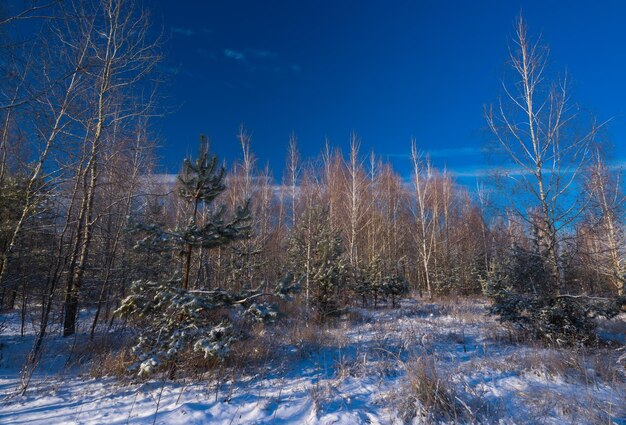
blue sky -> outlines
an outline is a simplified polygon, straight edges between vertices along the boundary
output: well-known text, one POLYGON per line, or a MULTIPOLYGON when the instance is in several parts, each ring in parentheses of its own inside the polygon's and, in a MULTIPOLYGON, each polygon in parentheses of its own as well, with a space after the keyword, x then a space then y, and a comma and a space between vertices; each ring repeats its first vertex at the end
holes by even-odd
POLYGON ((166 33, 164 70, 170 76, 162 94, 173 111, 154 125, 160 133, 165 170, 176 173, 181 159, 195 149, 200 132, 209 135, 214 151, 231 162, 240 154, 235 136, 242 122, 252 134, 252 147, 262 166, 268 161, 276 176, 281 175, 290 132, 296 133, 303 156, 317 156, 327 137, 333 145, 347 149, 351 130, 361 137, 364 154, 372 150, 389 158, 401 173, 407 173, 411 137, 415 137, 421 149, 430 151, 434 162, 466 176, 486 165, 480 148, 489 140, 482 107, 498 98, 515 17, 522 11, 532 34, 539 35, 551 48, 550 64, 558 73, 567 70, 572 81, 573 100, 602 120, 613 118, 608 131, 616 161, 626 156, 623 140, 626 136, 626 27, 626 2, 616 1, 394 1, 229 1, 153 0, 146 3, 166 33))

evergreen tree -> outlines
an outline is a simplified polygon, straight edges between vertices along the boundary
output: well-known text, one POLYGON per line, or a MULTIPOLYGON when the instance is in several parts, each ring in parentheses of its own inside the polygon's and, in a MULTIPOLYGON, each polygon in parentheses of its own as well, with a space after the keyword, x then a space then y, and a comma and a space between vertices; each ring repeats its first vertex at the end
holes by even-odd
POLYGON ((42 238, 42 230, 53 223, 54 219, 47 210, 51 200, 49 196, 44 192, 45 188, 44 182, 39 178, 33 185, 31 195, 27 205, 28 180, 24 177, 19 175, 8 175, 0 183, 0 311, 4 308, 13 309, 17 295, 17 282, 25 278, 24 270, 33 271, 46 268, 45 259, 50 252, 48 244, 51 240, 50 235, 43 235, 43 241, 37 239, 42 238), (23 222, 19 226, 22 230, 16 235, 15 231, 20 217, 25 208, 29 210, 23 222), (32 232, 38 228, 39 232, 32 232), (18 272, 21 267, 23 271, 18 272))
MULTIPOLYGON (((0 198, 0 254, 2 254, 2 258, 0 258, 0 268, 9 266, 9 256, 15 252, 15 243, 11 246, 12 239, 17 219, 24 206, 25 193, 27 181, 25 179, 13 177, 9 177, 2 181, 0 188, 1 197, 0 198), (7 261, 3 261, 5 256, 7 257, 7 261)), ((9 281, 7 270, 0 274, 4 277, 0 283, 0 310, 5 307, 5 298, 9 300, 6 307, 12 310, 17 292, 14 283, 9 281)))
POLYGON ((392 303, 392 307, 396 307, 396 300, 405 296, 410 292, 408 283, 402 274, 395 272, 386 276, 382 284, 381 291, 386 298, 391 297, 392 303))
POLYGON ((318 320, 322 321, 329 317, 339 313, 343 301, 341 295, 347 285, 348 270, 340 235, 331 228, 327 210, 316 208, 306 212, 292 233, 289 244, 289 254, 291 271, 296 279, 304 283, 309 297, 309 304, 316 314, 318 320))
POLYGON ((374 307, 377 307, 379 294, 385 296, 383 288, 386 279, 385 279, 382 259, 377 254, 367 266, 366 277, 367 287, 366 287, 368 296, 373 300, 374 307))
POLYGON ((276 306, 259 300, 270 295, 285 298, 294 287, 281 281, 273 293, 265 293, 258 290, 249 289, 236 293, 223 290, 190 289, 189 278, 193 252, 199 249, 211 249, 227 245, 247 235, 251 219, 247 204, 239 208, 231 219, 225 220, 224 208, 211 209, 212 204, 225 189, 224 181, 225 175, 224 167, 217 168, 217 158, 209 155, 206 141, 202 139, 200 154, 196 161, 185 160, 179 182, 179 195, 188 204, 190 213, 186 225, 171 229, 164 229, 157 225, 137 224, 132 231, 146 235, 137 243, 137 248, 159 253, 178 252, 181 257, 181 270, 156 280, 138 280, 133 283, 130 294, 116 312, 131 320, 140 330, 138 340, 133 350, 139 361, 132 367, 141 374, 149 374, 160 369, 166 369, 172 376, 181 353, 188 352, 200 353, 206 358, 223 359, 228 353, 232 342, 245 336, 242 325, 256 321, 271 321, 277 318, 276 306), (206 218, 202 224, 199 220, 199 212, 204 210, 206 218))
POLYGON ((487 296, 492 302, 488 313, 499 316, 500 321, 511 324, 516 328, 529 333, 534 337, 561 345, 594 343, 596 339, 594 318, 599 317, 612 318, 618 314, 621 306, 626 300, 622 299, 604 299, 596 297, 554 294, 546 281, 551 278, 545 257, 537 254, 538 245, 531 251, 518 245, 514 245, 509 255, 493 264, 487 273, 487 277, 482 283, 487 296))
POLYGON ((356 267, 352 267, 350 271, 350 289, 354 294, 356 299, 360 299, 362 307, 366 307, 370 301, 372 288, 374 286, 370 280, 370 276, 367 269, 365 269, 358 264, 357 263, 356 267))

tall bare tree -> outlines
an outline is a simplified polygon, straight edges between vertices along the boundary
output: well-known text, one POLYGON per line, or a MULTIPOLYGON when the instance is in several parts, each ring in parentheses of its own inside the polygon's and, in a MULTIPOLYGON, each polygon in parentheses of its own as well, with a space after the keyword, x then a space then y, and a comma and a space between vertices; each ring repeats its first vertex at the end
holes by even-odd
POLYGON ((297 224, 297 206, 298 182, 300 171, 300 162, 297 144, 297 139, 295 134, 290 135, 287 165, 288 185, 290 189, 291 207, 291 224, 294 228, 297 224))
POLYGON ((600 152, 596 149, 593 163, 589 168, 586 186, 592 201, 590 210, 595 212, 596 217, 591 217, 597 227, 595 234, 595 248, 593 265, 601 275, 607 277, 619 296, 624 295, 624 289, 626 278, 626 265, 624 259, 626 244, 624 237, 624 195, 620 188, 619 174, 613 174, 601 156, 600 152))
POLYGON ((436 228, 439 214, 437 201, 433 202, 429 209, 429 195, 434 192, 432 188, 433 177, 432 168, 429 160, 424 160, 421 153, 418 150, 414 139, 411 148, 411 157, 413 168, 413 173, 416 208, 414 214, 417 230, 415 234, 425 285, 431 299, 434 296, 432 282, 432 272, 430 266, 431 258, 435 249, 436 239, 436 228))
POLYGON ((502 169, 500 182, 505 189, 502 193, 508 200, 508 207, 515 219, 532 227, 538 227, 535 232, 539 239, 538 244, 542 256, 546 258, 551 278, 550 288, 542 288, 550 293, 558 294, 564 283, 564 273, 561 254, 564 230, 579 217, 584 205, 584 199, 576 194, 576 186, 589 156, 589 146, 595 135, 596 127, 581 132, 576 126, 580 122, 577 110, 570 100, 567 78, 553 83, 548 80, 547 67, 548 50, 537 40, 530 39, 524 20, 520 17, 516 23, 514 40, 510 49, 509 63, 512 73, 511 81, 502 83, 504 94, 496 105, 485 109, 487 122, 499 145, 510 161, 510 167, 502 169))
MULTIPOLYGON (((40 183, 52 177, 46 174, 46 166, 56 147, 60 135, 71 125, 72 119, 70 115, 75 98, 84 91, 83 83, 86 78, 84 71, 89 53, 90 38, 86 37, 75 37, 69 49, 62 38, 57 39, 58 43, 46 43, 41 48, 41 55, 49 66, 42 66, 41 72, 30 76, 28 69, 22 72, 20 85, 27 84, 31 87, 27 92, 42 90, 45 93, 37 97, 37 103, 44 118, 38 122, 22 123, 23 126, 29 128, 44 141, 37 151, 35 159, 29 168, 22 210, 14 224, 9 242, 0 256, 0 286, 2 286, 10 259, 23 228, 28 219, 33 213, 38 203, 39 195, 50 187, 40 183)), ((9 126, 11 122, 11 110, 6 110, 1 142, 2 158, 2 175, 6 174, 6 161, 9 126)), ((20 92, 18 87, 11 98, 15 100, 20 92)), ((21 117, 27 120, 28 114, 21 117)))
POLYGON ((362 161, 359 156, 360 144, 360 140, 353 131, 350 138, 350 152, 348 160, 345 163, 346 174, 344 203, 348 223, 347 230, 347 252, 351 266, 355 268, 359 267, 362 259, 362 254, 360 251, 360 246, 361 232, 366 229, 368 212, 370 206, 367 202, 366 197, 369 183, 367 177, 362 161))
POLYGON ((70 256, 66 285, 64 325, 64 335, 68 336, 75 332, 80 290, 89 257, 95 219, 93 209, 100 176, 101 151, 107 138, 115 138, 115 127, 138 117, 149 116, 154 105, 149 86, 145 85, 148 77, 160 59, 157 48, 158 43, 151 38, 148 16, 130 0, 99 0, 92 6, 82 2, 71 3, 68 15, 76 21, 67 29, 70 36, 87 40, 87 52, 89 64, 85 69, 89 84, 85 94, 85 116, 78 126, 87 155, 81 179, 82 202, 78 211, 76 236, 70 256), (148 99, 139 94, 142 89, 148 89, 148 99))

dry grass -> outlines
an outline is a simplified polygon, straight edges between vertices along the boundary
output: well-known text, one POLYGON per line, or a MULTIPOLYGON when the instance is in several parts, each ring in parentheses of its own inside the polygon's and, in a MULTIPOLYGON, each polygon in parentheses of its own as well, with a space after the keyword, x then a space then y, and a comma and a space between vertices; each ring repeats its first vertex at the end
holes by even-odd
POLYGON ((486 305, 483 299, 467 298, 450 298, 442 301, 442 305, 445 306, 445 309, 452 318, 462 323, 469 324, 481 324, 492 319, 486 318, 486 305))
POLYGON ((128 376, 128 366, 134 361, 134 357, 128 348, 117 351, 109 351, 97 356, 92 363, 89 375, 95 378, 101 378, 107 376, 113 376, 119 379, 122 379, 128 376))
POLYGON ((308 392, 314 407, 314 408, 318 415, 323 411, 323 407, 332 400, 340 394, 337 388, 332 382, 328 381, 324 381, 320 382, 319 380, 308 388, 308 392))
POLYGON ((105 334, 103 335, 98 335, 92 340, 75 340, 71 349, 71 353, 66 361, 66 367, 78 367, 82 369, 87 368, 86 372, 91 375, 98 377, 105 376, 112 376, 121 377, 125 374, 125 370, 128 365, 128 361, 130 357, 127 349, 128 341, 119 335, 105 334))
POLYGON ((406 364, 407 375, 405 384, 400 395, 397 408, 400 418, 406 423, 418 417, 430 423, 436 423, 442 421, 452 421, 458 423, 470 420, 471 409, 458 397, 454 386, 447 375, 440 375, 436 359, 431 356, 423 356, 415 359, 406 364))
POLYGON ((613 354, 607 350, 581 350, 549 349, 533 348, 522 354, 518 353, 507 357, 504 362, 511 369, 515 364, 522 374, 533 374, 537 376, 545 376, 551 378, 559 378, 572 383, 581 383, 587 386, 596 386, 602 384, 612 385, 624 381, 624 373, 620 369, 613 354))
POLYGON ((626 373, 620 369, 620 365, 616 362, 616 355, 608 350, 592 350, 582 351, 559 349, 547 349, 539 347, 535 347, 517 351, 511 354, 499 357, 486 356, 473 359, 462 366, 465 373, 469 373, 473 370, 490 370, 496 372, 513 372, 520 375, 533 376, 540 378, 546 378, 553 381, 559 379, 574 384, 582 384, 586 387, 591 386, 605 385, 617 387, 621 383, 626 382, 626 373))
POLYGON ((281 328, 279 332, 282 336, 284 343, 290 346, 296 347, 303 355, 317 350, 321 347, 332 345, 333 340, 333 336, 327 327, 316 322, 307 323, 302 321, 281 328))
POLYGON ((562 422, 568 422, 572 424, 613 424, 613 421, 623 408, 608 401, 604 401, 594 396, 592 392, 585 391, 575 394, 565 394, 554 391, 548 388, 543 388, 521 394, 520 397, 524 399, 524 404, 529 407, 532 414, 528 421, 534 423, 548 423, 555 417, 560 417, 562 422))
POLYGON ((344 317, 350 323, 356 325, 364 323, 372 323, 373 321, 372 317, 368 314, 367 314, 363 308, 349 308, 344 317))
POLYGON ((268 331, 263 324, 256 324, 251 330, 249 337, 233 343, 231 347, 230 355, 225 360, 225 365, 231 367, 242 370, 259 367, 265 365, 274 360, 281 350, 281 342, 273 333, 268 331))

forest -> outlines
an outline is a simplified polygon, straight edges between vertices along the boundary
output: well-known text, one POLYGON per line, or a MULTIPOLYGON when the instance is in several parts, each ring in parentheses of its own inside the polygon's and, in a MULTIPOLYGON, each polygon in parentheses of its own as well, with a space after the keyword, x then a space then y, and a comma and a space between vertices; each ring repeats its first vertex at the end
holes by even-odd
MULTIPOLYGON (((212 145, 235 142, 208 139, 199 127, 196 151, 181 164, 178 174, 160 173, 158 122, 169 118, 161 96, 166 77, 160 72, 165 42, 141 3, 129 0, 31 2, 12 15, 0 18, 0 422, 45 421, 53 406, 32 417, 35 404, 20 410, 20 403, 46 393, 46 384, 72 378, 65 402, 75 401, 86 376, 103 383, 100 395, 130 390, 123 398, 132 402, 112 423, 399 423, 538 423, 623 423, 626 388, 626 249, 624 195, 621 169, 612 162, 606 135, 610 123, 589 115, 573 101, 568 80, 552 70, 547 47, 520 16, 514 23, 500 97, 483 108, 488 135, 484 150, 497 165, 476 188, 461 183, 452 171, 435 166, 416 138, 405 142, 411 175, 402 175, 384 155, 362 149, 358 132, 350 134, 348 150, 321 141, 317 157, 303 157, 296 133, 290 137, 282 170, 271 170, 254 154, 255 140, 243 124, 236 132, 241 155, 229 163, 213 154, 212 145), (248 397, 233 411, 246 379, 296 379, 284 369, 289 361, 298 371, 319 370, 303 396, 310 410, 299 416, 285 408, 287 397, 275 392, 246 417, 248 397), (447 375, 470 376, 460 365, 512 373, 521 380, 540 369, 546 379, 527 391, 542 395, 525 399, 513 390, 502 397, 447 375), (537 404, 560 384, 569 388, 553 404, 537 404), (349 400, 369 385, 379 387, 358 403, 349 400), (579 388, 587 395, 586 407, 574 409, 576 394, 579 388), (192 395, 185 412, 168 407, 192 395), (381 375, 385 390, 367 378, 381 375), (400 391, 378 400, 373 392, 400 391), (520 410, 520 416, 508 416, 507 409, 520 410), (460 357, 446 361, 448 351, 460 357)), ((75 423, 97 423, 105 417, 76 418, 75 423)), ((70 409, 57 419, 74 423, 70 409)))

